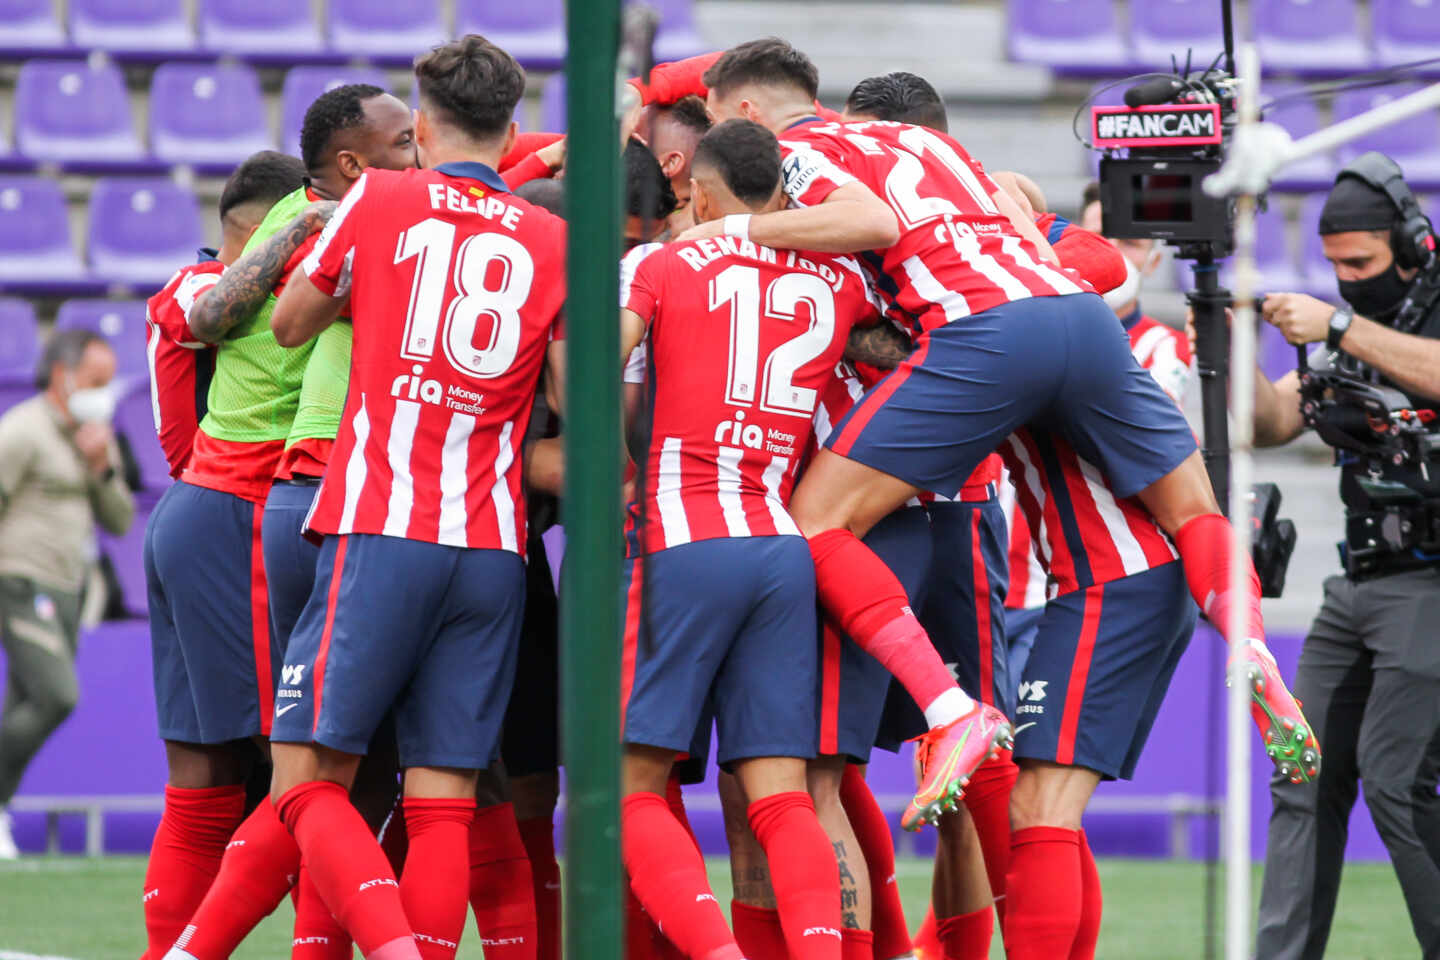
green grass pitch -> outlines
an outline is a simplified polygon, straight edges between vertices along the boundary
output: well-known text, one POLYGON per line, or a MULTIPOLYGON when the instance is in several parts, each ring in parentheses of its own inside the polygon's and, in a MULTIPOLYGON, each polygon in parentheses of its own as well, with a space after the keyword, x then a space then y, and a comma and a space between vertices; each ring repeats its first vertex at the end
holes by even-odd
MULTIPOLYGON (((0 865, 0 960, 136 960, 142 951, 143 941, 139 899, 145 861, 134 856, 102 859, 41 858, 0 865)), ((1105 960, 1203 958, 1203 866, 1197 863, 1104 859, 1099 864, 1106 900, 1099 954, 1105 960)), ((1363 863, 1347 866, 1327 960, 1389 960, 1418 954, 1397 883, 1388 864, 1363 863)), ((288 956, 291 911, 287 903, 259 928, 234 956, 238 960, 276 960, 288 956)), ((898 870, 901 892, 914 929, 919 924, 928 894, 929 865, 925 861, 902 861, 898 870)), ((728 872, 723 860, 710 861, 711 881, 723 902, 728 902, 728 872)), ((472 924, 467 930, 460 951, 461 960, 479 960, 481 954, 472 924)), ((991 957, 1004 957, 997 937, 991 957)))

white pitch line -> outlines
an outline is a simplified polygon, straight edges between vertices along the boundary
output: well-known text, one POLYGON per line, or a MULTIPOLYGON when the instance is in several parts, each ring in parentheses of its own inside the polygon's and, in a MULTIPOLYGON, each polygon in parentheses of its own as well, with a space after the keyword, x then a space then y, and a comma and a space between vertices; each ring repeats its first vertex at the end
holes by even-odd
POLYGON ((0 949, 0 960, 74 960, 74 958, 52 955, 44 955, 0 949))

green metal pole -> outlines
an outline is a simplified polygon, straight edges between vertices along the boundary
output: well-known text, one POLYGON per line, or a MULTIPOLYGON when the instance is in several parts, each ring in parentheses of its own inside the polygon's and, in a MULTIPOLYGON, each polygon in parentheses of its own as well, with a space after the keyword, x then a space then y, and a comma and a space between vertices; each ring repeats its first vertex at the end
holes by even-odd
POLYGON ((618 295, 620 220, 618 125, 615 109, 621 0, 568 0, 567 7, 568 49, 566 69, 569 128, 566 165, 566 210, 569 223, 565 442, 567 474, 564 520, 568 554, 562 586, 562 725, 566 780, 565 952, 569 960, 619 960, 622 951, 621 868, 619 845, 620 746, 618 710, 621 620, 620 585, 621 556, 618 295))

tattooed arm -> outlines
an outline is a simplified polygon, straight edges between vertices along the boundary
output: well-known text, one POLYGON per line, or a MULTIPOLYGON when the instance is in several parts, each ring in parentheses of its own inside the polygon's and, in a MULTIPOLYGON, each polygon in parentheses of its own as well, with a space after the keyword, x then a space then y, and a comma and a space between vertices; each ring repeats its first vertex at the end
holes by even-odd
POLYGON ((908 336, 891 323, 883 320, 870 326, 853 328, 849 336, 845 354, 846 359, 856 363, 861 363, 887 370, 893 369, 909 356, 915 347, 908 336))
POLYGON ((264 303, 282 276, 286 263, 311 234, 323 228, 337 206, 333 201, 313 203, 291 222, 262 244, 243 256, 225 270, 217 284, 197 300, 188 317, 189 327, 196 338, 207 343, 218 343, 239 323, 254 314, 264 303))

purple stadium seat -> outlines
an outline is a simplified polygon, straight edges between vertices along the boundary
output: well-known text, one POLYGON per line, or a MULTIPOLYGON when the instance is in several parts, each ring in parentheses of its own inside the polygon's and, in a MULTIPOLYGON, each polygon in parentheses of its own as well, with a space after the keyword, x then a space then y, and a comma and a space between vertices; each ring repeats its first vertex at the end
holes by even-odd
POLYGON ((1440 57, 1440 10, 1432 0, 1370 0, 1372 28, 1377 59, 1382 65, 1393 65, 1440 57))
POLYGON ((165 52, 187 50, 194 46, 194 35, 182 0, 69 0, 69 15, 71 35, 76 46, 126 52, 165 52))
POLYGON ((1206 68, 1223 49, 1220 8, 1213 0, 1145 0, 1130 5, 1131 17, 1131 37, 1134 56, 1141 63, 1166 70, 1170 68, 1172 54, 1183 68, 1188 50, 1193 50, 1192 67, 1206 68))
POLYGON ((1317 229, 1324 196, 1317 195, 1307 198, 1302 206, 1299 224, 1302 247, 1301 271, 1306 292, 1316 296, 1336 297, 1337 287, 1333 266, 1325 258, 1317 229))
POLYGON ((273 147, 259 81, 254 71, 246 65, 168 63, 158 66, 153 76, 149 99, 152 154, 168 163, 215 164, 237 164, 254 152, 273 147))
POLYGON ((567 120, 566 91, 565 76, 561 73, 555 73, 546 79, 541 94, 539 129, 548 132, 564 132, 568 129, 567 120))
POLYGON ((93 67, 80 60, 30 60, 21 66, 15 88, 15 136, 18 153, 39 161, 96 163, 139 160, 144 151, 133 127, 129 103, 121 72, 110 64, 93 67))
POLYGON ((448 39, 449 31, 438 0, 408 0, 399 4, 393 0, 331 0, 329 7, 329 36, 332 49, 348 55, 368 55, 408 60, 416 54, 448 39))
MULTIPOLYGON (((170 484, 169 467, 157 437, 150 389, 148 379, 143 378, 133 382, 122 395, 116 409, 114 424, 117 431, 124 434, 139 465, 143 486, 148 490, 162 490, 170 484)), ((139 595, 143 605, 144 593, 139 595)))
MULTIPOLYGON (((148 592, 144 573, 143 552, 145 529, 153 507, 146 502, 149 498, 137 497, 136 512, 131 525, 124 534, 116 535, 101 531, 98 540, 101 551, 110 558, 120 589, 122 603, 127 613, 135 617, 148 616, 148 592)), ((132 450, 137 445, 131 431, 125 431, 127 442, 131 442, 132 450)), ((148 432, 150 441, 158 447, 152 422, 148 432)), ((148 389, 144 393, 148 413, 148 389)))
POLYGON ((65 198, 58 183, 38 177, 0 176, 0 281, 65 282, 83 278, 85 271, 72 243, 65 198))
POLYGON ((62 47, 67 45, 64 33, 56 17, 56 5, 50 0, 0 0, 0 48, 18 50, 62 47))
POLYGON ((704 53, 716 47, 705 42, 697 30, 693 13, 692 0, 642 0, 648 5, 655 9, 660 16, 659 28, 654 46, 654 51, 657 62, 669 62, 704 53))
POLYGON ((1008 49, 1011 59, 1048 64, 1063 70, 1114 70, 1128 62, 1129 56, 1119 33, 1113 0, 1007 0, 1008 49))
POLYGON ((0 377, 17 376, 27 377, 33 375, 40 351, 40 346, 37 321, 34 308, 29 301, 17 298, 0 298, 0 377))
POLYGON ((1355 0, 1267 0, 1252 7, 1261 62, 1267 71, 1288 71, 1341 73, 1367 68, 1371 61, 1370 53, 1361 39, 1355 0))
MULTIPOLYGON (((1284 211, 1277 209, 1273 208, 1257 216, 1256 261, 1260 276, 1257 294, 1300 291, 1305 289, 1305 281, 1294 252, 1284 211)), ((1223 263, 1220 274, 1221 284, 1234 289, 1233 257, 1223 263)))
MULTIPOLYGON (((1343 146, 1337 151, 1342 164, 1369 150, 1377 150, 1390 156, 1399 164, 1411 181, 1440 181, 1440 109, 1433 109, 1402 122, 1390 125, 1343 146)), ((1334 104, 1335 119, 1339 121, 1364 112, 1374 107, 1412 92, 1419 88, 1411 85, 1394 85, 1386 87, 1345 91, 1336 96, 1334 104)))
POLYGON ((1260 319, 1257 333, 1257 351, 1259 364, 1265 376, 1273 382, 1281 377, 1297 368, 1298 360, 1296 348, 1288 342, 1278 328, 1260 319))
MULTIPOLYGON (((1318 130, 1321 125, 1320 111, 1316 100, 1310 97, 1297 97, 1266 109, 1264 119, 1279 124, 1296 140, 1318 130)), ((1338 166, 1331 155, 1320 155, 1296 162, 1282 170, 1277 179, 1280 184, 1295 187, 1318 187, 1330 183, 1338 166)), ((1298 88, 1278 85, 1268 85, 1261 91, 1266 100, 1279 98, 1293 92, 1298 88)))
POLYGON ((519 3, 508 0, 456 0, 456 34, 479 33, 508 51, 526 66, 558 66, 564 57, 566 48, 564 0, 525 0, 519 3))
POLYGON ((286 75, 283 86, 282 99, 282 151, 298 157, 300 153, 299 140, 305 114, 309 107, 321 94, 346 84, 365 83, 384 88, 389 88, 384 73, 374 69, 362 68, 313 66, 292 68, 286 75))
POLYGON ((56 314, 56 329, 81 329, 93 331, 105 337, 115 350, 117 357, 117 372, 119 376, 146 379, 148 370, 146 343, 147 332, 145 300, 72 299, 64 302, 56 314))
POLYGON ((89 227, 89 256, 93 272, 102 280, 139 287, 145 296, 157 289, 181 266, 192 262, 203 238, 200 216, 194 192, 164 178, 101 178, 96 181, 90 204, 89 227))
POLYGON ((321 49, 321 37, 309 3, 292 0, 201 0, 198 15, 200 46, 206 49, 233 54, 281 57, 288 55, 315 53, 321 49))

